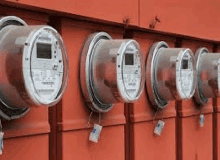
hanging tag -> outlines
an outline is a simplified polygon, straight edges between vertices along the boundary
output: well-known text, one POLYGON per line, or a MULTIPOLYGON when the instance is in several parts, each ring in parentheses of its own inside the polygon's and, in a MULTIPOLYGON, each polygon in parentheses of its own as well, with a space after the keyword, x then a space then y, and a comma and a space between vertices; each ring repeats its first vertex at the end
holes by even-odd
POLYGON ((200 127, 203 127, 204 125, 204 115, 202 114, 200 114, 200 127))
POLYGON ((4 133, 2 132, 0 132, 0 155, 2 155, 3 145, 3 137, 4 133))
POLYGON ((96 143, 98 142, 99 136, 102 129, 102 126, 98 125, 99 124, 94 124, 94 127, 91 133, 90 134, 89 140, 96 143))
POLYGON ((165 123, 164 121, 160 120, 159 120, 154 130, 154 133, 160 136, 163 130, 165 123))

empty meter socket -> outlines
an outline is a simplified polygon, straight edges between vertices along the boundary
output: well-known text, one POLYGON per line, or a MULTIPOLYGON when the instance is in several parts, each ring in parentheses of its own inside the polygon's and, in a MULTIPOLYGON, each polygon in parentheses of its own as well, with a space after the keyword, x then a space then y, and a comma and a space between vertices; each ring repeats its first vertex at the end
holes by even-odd
POLYGON ((164 108, 170 101, 175 100, 179 100, 188 99, 192 97, 194 93, 195 89, 195 68, 194 66, 195 62, 194 57, 190 49, 180 48, 169 48, 168 44, 164 41, 155 43, 154 43, 150 49, 147 61, 146 68, 146 85, 149 97, 151 104, 157 108, 164 108))
POLYGON ((114 103, 123 102, 133 102, 137 100, 142 92, 143 88, 144 81, 143 70, 143 64, 141 60, 141 54, 138 43, 134 40, 130 40, 120 39, 113 40, 107 33, 103 32, 98 32, 100 33, 95 33, 89 36, 84 46, 81 58, 81 65, 80 69, 81 79, 81 86, 86 103, 93 111, 98 112, 107 112, 113 107, 114 103))

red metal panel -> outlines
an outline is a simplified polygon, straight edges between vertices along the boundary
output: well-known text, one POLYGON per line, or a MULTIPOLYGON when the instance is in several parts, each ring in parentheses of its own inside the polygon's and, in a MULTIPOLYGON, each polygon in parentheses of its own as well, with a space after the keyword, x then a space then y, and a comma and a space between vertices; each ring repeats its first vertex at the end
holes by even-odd
POLYGON ((28 136, 17 138, 13 138, 4 140, 4 148, 3 153, 0 157, 0 160, 40 160, 47 160, 49 159, 48 152, 48 134, 42 134, 40 135, 32 136, 28 136))
POLYGON ((65 160, 71 160, 75 159, 86 160, 101 160, 105 159, 110 160, 123 160, 125 159, 124 150, 124 129, 123 125, 118 125, 116 126, 112 126, 104 127, 101 134, 98 144, 89 141, 88 138, 91 131, 91 129, 84 129, 75 131, 63 132, 61 134, 62 139, 63 143, 63 155, 62 159, 65 160))
MULTIPOLYGON (((125 122, 124 111, 124 104, 122 103, 116 104, 113 109, 109 112, 101 115, 101 123, 104 127, 102 130, 101 137, 102 137, 96 145, 89 141, 89 134, 92 130, 92 128, 87 128, 88 119, 91 112, 85 105, 80 86, 79 72, 81 51, 84 43, 90 34, 99 31, 105 31, 109 33, 113 38, 122 38, 123 30, 111 26, 107 26, 98 25, 94 23, 88 23, 75 21, 66 19, 61 19, 61 32, 67 48, 69 57, 69 78, 68 87, 62 101, 62 105, 58 106, 57 110, 58 118, 58 129, 59 131, 57 139, 57 151, 59 159, 73 159, 73 157, 78 157, 78 159, 103 159, 103 157, 106 159, 124 159, 124 126, 125 122), (111 155, 109 155, 109 151, 110 151, 111 155), (110 146, 111 150, 108 149, 110 146)), ((93 126, 92 123, 98 123, 99 119, 99 115, 93 113, 91 120, 91 127, 93 126)))
POLYGON ((162 0, 152 1, 140 0, 140 26, 145 28, 149 28, 149 25, 153 22, 155 22, 156 15, 161 22, 156 23, 154 30, 157 30, 167 32, 180 34, 203 38, 213 40, 219 41, 220 39, 218 35, 219 31, 220 22, 215 18, 220 14, 219 10, 220 2, 217 0, 205 1, 207 0, 188 0, 184 1, 178 0, 179 1, 173 0, 168 0, 164 1, 162 0))
MULTIPOLYGON (((9 160, 16 159, 31 159, 35 160, 40 159, 45 160, 49 159, 49 139, 48 141, 50 128, 48 121, 48 109, 44 107, 35 107, 33 106, 30 111, 23 117, 19 119, 10 121, 6 121, 2 122, 4 135, 4 147, 3 154, 0 159, 5 159, 9 160)), ((4 7, 0 6, 0 15, 3 16, 8 15, 12 15, 17 16, 21 18, 29 24, 46 24, 48 20, 47 14, 39 14, 22 10, 10 8, 11 7, 4 7)))
POLYGON ((200 127, 199 122, 199 115, 187 117, 181 119, 181 123, 180 125, 182 133, 182 141, 181 139, 182 145, 182 151, 181 160, 196 160, 194 159, 203 160, 212 160, 213 149, 212 142, 212 114, 205 114, 205 122, 204 127, 200 127))
MULTIPOLYGON (((177 105, 178 116, 177 123, 178 123, 177 130, 177 136, 178 140, 177 151, 178 158, 181 160, 192 160, 196 159, 207 160, 211 160, 213 155, 213 137, 212 133, 213 125, 213 116, 212 114, 213 110, 212 99, 209 99, 208 103, 204 106, 200 106, 191 98, 190 100, 178 102, 177 105), (205 122, 203 127, 200 127, 200 114, 204 114, 205 122)), ((196 50, 200 47, 207 47, 211 53, 213 49, 213 45, 208 43, 198 41, 188 40, 183 40, 182 43, 181 47, 185 48, 189 48, 195 53, 196 50)))
POLYGON ((104 0, 106 1, 98 0, 93 0, 87 1, 89 0, 73 1, 65 0, 59 1, 31 0, 8 0, 3 3, 9 4, 18 5, 22 7, 30 8, 37 7, 37 8, 50 10, 77 15, 85 16, 91 18, 95 18, 108 21, 122 23, 125 17, 129 17, 131 25, 138 25, 138 0, 128 0, 130 1, 123 0, 117 1, 119 0, 104 0))
POLYGON ((131 147, 133 154, 132 158, 130 159, 139 160, 144 160, 148 159, 157 160, 175 160, 176 158, 175 150, 176 148, 175 141, 176 143, 175 130, 175 118, 168 118, 163 120, 165 123, 164 129, 161 135, 162 136, 158 136, 153 133, 157 121, 156 119, 154 123, 153 121, 138 122, 132 125, 132 129, 131 131, 133 134, 132 139, 133 137, 133 144, 131 147))
MULTIPOLYGON (((130 105, 130 118, 131 124, 125 124, 130 126, 130 145, 131 159, 134 160, 148 159, 161 160, 175 160, 176 158, 175 147, 176 143, 175 130, 175 118, 176 114, 175 107, 175 102, 173 101, 164 109, 160 110, 156 113, 156 112, 151 105, 149 101, 147 96, 147 92, 146 87, 143 93, 139 100, 133 104, 130 105), (165 123, 164 129, 160 137, 154 134, 154 129, 157 123, 157 119, 162 119, 165 123), (156 119, 154 120, 156 114, 156 119)), ((175 38, 160 35, 144 33, 140 32, 133 32, 133 38, 138 41, 143 50, 144 56, 144 63, 146 60, 150 46, 155 42, 160 41, 166 41, 170 47, 174 47, 175 38)))

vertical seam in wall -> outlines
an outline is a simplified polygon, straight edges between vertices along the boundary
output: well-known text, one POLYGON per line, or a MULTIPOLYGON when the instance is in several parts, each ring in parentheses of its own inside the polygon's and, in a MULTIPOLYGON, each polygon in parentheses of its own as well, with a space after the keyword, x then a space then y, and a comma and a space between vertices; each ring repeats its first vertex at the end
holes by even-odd
POLYGON ((215 44, 214 42, 213 47, 213 51, 214 53, 217 52, 218 48, 218 44, 215 44))
MULTIPOLYGON (((177 101, 175 102, 176 110, 176 135, 175 133, 176 139, 176 158, 177 160, 181 160, 182 158, 182 142, 181 144, 182 140, 182 126, 180 114, 179 110, 182 108, 182 101, 177 101)), ((182 45, 183 39, 178 37, 176 37, 175 47, 177 48, 182 47, 182 45)))
POLYGON ((138 26, 140 26, 140 0, 138 0, 138 26))
POLYGON ((124 136, 125 140, 125 160, 130 160, 130 150, 131 152, 130 147, 130 120, 129 116, 130 118, 129 114, 130 116, 129 105, 131 104, 126 104, 125 102, 124 108, 126 121, 125 128, 125 138, 124 136))
POLYGON ((176 122, 176 158, 177 160, 181 160, 182 158, 182 142, 181 144, 182 138, 182 125, 180 115, 178 111, 178 107, 180 107, 181 109, 182 103, 181 101, 176 101, 176 109, 177 113, 176 122))
POLYGON ((63 158, 63 145, 62 130, 61 132, 58 128, 58 123, 62 122, 62 99, 59 104, 58 102, 56 113, 57 117, 56 121, 57 119, 56 124, 56 138, 55 136, 56 140, 56 159, 54 160, 62 160, 63 158))
MULTIPOLYGON (((55 160, 62 159, 62 153, 59 152, 62 152, 62 141, 60 141, 61 137, 59 136, 63 134, 58 133, 58 121, 59 123, 62 119, 62 99, 56 106, 49 108, 49 118, 51 127, 51 131, 49 135, 49 160, 55 160)), ((49 16, 49 22, 48 24, 57 30, 60 35, 62 35, 61 31, 61 21, 60 17, 55 16, 51 16, 50 18, 49 16)))
MULTIPOLYGON (((126 120, 125 129, 125 160, 133 160, 134 158, 134 144, 133 139, 134 141, 133 123, 132 123, 130 118, 131 112, 131 108, 133 108, 133 103, 129 103, 125 104, 125 116, 126 120)), ((125 39, 127 38, 132 39, 133 37, 133 31, 128 29, 125 29, 125 31, 123 37, 125 39)), ((139 0, 138 1, 139 3, 139 0)))
POLYGON ((49 108, 49 122, 50 126, 49 141, 49 160, 56 160, 56 124, 57 120, 56 113, 56 106, 49 108))
MULTIPOLYGON (((213 136, 212 138, 213 142, 213 150, 212 148, 213 154, 213 160, 217 160, 218 158, 218 153, 217 155, 218 149, 218 139, 217 130, 218 132, 217 125, 217 112, 216 114, 217 110, 217 98, 214 98, 213 101, 213 130, 212 128, 213 136)), ((217 52, 218 48, 218 44, 215 44, 214 42, 213 47, 213 53, 217 52)))
POLYGON ((214 98, 213 101, 213 110, 214 108, 213 117, 213 131, 212 129, 213 133, 213 138, 212 136, 213 140, 213 160, 217 160, 218 156, 217 157, 218 148, 218 144, 217 129, 217 114, 215 110, 216 110, 217 104, 217 98, 214 98))

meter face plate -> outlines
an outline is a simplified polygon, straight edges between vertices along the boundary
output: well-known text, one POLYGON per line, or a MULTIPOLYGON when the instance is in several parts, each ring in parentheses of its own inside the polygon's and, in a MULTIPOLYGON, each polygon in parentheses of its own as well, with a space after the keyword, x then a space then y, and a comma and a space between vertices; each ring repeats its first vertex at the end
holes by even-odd
MULTIPOLYGON (((178 77, 178 78, 180 82, 180 92, 185 96, 183 97, 188 98, 191 94, 193 90, 193 85, 194 81, 193 74, 193 65, 191 56, 189 52, 187 52, 189 51, 185 52, 181 60, 180 71, 180 77, 178 77)), ((176 71, 179 72, 179 71, 180 70, 176 71)))
POLYGON ((139 52, 135 45, 132 42, 126 49, 124 54, 123 61, 122 74, 125 91, 128 95, 129 97, 134 99, 137 95, 140 89, 141 81, 141 64, 139 54, 139 52))
POLYGON ((62 51, 60 46, 59 41, 54 35, 46 30, 42 30, 38 35, 35 41, 34 42, 30 59, 31 59, 30 67, 32 82, 37 94, 39 95, 39 97, 47 101, 53 101, 57 97, 62 85, 63 73, 63 62, 62 51))

